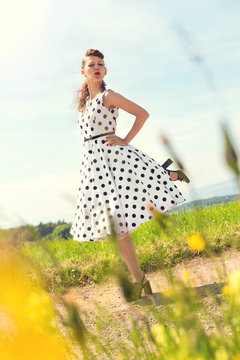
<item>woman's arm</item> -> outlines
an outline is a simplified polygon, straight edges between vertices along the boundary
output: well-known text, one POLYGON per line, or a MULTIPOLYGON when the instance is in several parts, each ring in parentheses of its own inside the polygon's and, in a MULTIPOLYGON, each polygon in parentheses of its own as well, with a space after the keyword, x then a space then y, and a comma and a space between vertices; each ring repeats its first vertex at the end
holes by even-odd
POLYGON ((113 90, 109 90, 104 94, 103 99, 104 106, 108 107, 109 108, 120 108, 131 114, 136 116, 136 118, 131 130, 128 134, 124 139, 126 143, 126 145, 133 139, 140 130, 145 122, 149 116, 149 114, 145 109, 133 102, 124 97, 118 93, 114 92, 113 90))

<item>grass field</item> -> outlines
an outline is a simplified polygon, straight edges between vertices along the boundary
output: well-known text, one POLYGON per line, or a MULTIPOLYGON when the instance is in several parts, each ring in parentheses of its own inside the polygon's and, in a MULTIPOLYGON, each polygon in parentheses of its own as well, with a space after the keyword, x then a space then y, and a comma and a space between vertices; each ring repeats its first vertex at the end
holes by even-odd
MULTIPOLYGON (((136 247, 137 255, 142 269, 147 272, 162 268, 164 266, 168 267, 197 255, 189 249, 187 242, 187 237, 197 231, 205 238, 207 245, 206 250, 199 256, 208 256, 209 251, 218 252, 231 247, 240 247, 240 202, 235 201, 227 204, 214 205, 208 207, 184 211, 177 213, 170 213, 164 222, 165 228, 155 219, 143 224, 137 229, 131 233, 131 237, 136 247)), ((22 252, 36 264, 46 274, 47 280, 47 291, 57 290, 64 291, 70 286, 83 285, 89 281, 98 282, 103 282, 107 280, 109 272, 116 262, 120 263, 127 268, 124 261, 120 256, 114 243, 109 241, 93 242, 78 242, 72 239, 64 240, 57 238, 51 241, 39 242, 25 242, 22 248, 22 252)))

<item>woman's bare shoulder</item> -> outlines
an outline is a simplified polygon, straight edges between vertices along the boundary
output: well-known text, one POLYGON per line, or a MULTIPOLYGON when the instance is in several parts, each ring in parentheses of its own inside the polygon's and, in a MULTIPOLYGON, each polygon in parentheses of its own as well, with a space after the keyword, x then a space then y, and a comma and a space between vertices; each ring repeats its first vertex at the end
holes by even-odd
POLYGON ((111 101, 111 94, 115 92, 111 89, 107 89, 103 95, 102 99, 103 101, 104 106, 110 109, 114 108, 114 106, 112 106, 111 101))

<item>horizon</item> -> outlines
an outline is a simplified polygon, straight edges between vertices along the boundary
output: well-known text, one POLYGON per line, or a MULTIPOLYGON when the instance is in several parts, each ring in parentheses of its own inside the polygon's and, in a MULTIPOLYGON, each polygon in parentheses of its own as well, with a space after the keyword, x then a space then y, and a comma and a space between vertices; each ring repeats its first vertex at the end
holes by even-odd
MULTIPOLYGON (((217 189, 215 193, 211 192, 207 193, 210 195, 202 197, 192 197, 192 199, 181 204, 172 210, 174 212, 178 210, 178 207, 182 207, 190 205, 192 202, 197 201, 206 200, 214 198, 223 197, 240 196, 240 189, 238 188, 236 180, 232 178, 228 181, 221 182, 214 184, 212 184, 197 190, 196 193, 194 189, 193 191, 196 195, 198 190, 199 195, 200 194, 200 190, 205 190, 208 188, 214 187, 217 185, 228 185, 229 191, 227 194, 220 194, 218 190, 217 189)), ((44 220, 40 220, 34 223, 30 223, 28 222, 15 225, 5 228, 1 227, 1 223, 0 225, 0 229, 7 229, 19 227, 24 225, 28 225, 37 226, 41 223, 46 223, 50 222, 57 223, 58 221, 62 221, 66 223, 71 223, 71 220, 62 219, 58 218, 60 219, 51 220, 51 219, 43 221, 44 220)))

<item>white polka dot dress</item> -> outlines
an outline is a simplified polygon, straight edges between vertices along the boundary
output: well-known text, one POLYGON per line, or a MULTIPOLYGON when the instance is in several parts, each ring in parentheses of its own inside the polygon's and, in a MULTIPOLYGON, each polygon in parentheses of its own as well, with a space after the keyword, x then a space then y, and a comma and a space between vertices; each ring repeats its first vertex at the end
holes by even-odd
MULTIPOLYGON (((76 241, 87 241, 106 240, 111 233, 109 216, 112 219, 116 233, 131 232, 144 222, 150 221, 153 217, 151 212, 147 205, 150 204, 162 213, 166 212, 176 205, 185 201, 183 196, 162 166, 147 154, 130 144, 123 146, 119 145, 107 146, 106 135, 84 141, 81 159, 80 180, 75 207, 75 212, 70 231, 76 241)), ((86 139, 98 135, 116 131, 116 122, 118 115, 118 108, 109 109, 103 105, 102 97, 107 90, 87 101, 85 111, 79 114, 78 122, 81 134, 86 139)))

